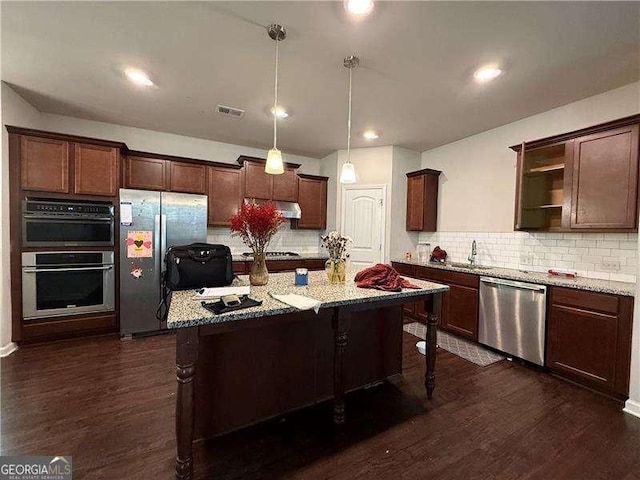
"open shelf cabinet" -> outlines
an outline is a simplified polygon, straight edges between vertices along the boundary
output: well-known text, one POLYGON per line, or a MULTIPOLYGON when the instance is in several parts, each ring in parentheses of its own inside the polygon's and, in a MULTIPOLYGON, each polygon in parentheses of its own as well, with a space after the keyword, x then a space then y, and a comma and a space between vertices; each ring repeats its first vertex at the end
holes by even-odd
POLYGON ((521 230, 560 230, 563 226, 563 214, 567 190, 565 186, 565 166, 571 165, 572 141, 569 141, 537 148, 527 149, 524 144, 519 155, 519 185, 516 227, 521 230))

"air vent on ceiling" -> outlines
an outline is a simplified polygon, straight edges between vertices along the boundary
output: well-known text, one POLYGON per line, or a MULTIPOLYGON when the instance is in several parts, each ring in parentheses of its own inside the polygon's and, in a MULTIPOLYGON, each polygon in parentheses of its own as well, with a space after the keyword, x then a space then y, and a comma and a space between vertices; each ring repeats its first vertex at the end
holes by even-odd
POLYGON ((243 116, 245 112, 244 110, 227 106, 222 105, 218 104, 216 108, 216 111, 221 114, 237 118, 239 118, 243 116))

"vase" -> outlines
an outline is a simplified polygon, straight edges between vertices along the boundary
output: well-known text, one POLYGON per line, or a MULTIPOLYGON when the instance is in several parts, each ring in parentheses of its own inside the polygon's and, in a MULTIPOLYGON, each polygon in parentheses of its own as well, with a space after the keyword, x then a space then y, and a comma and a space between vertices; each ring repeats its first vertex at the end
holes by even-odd
POLYGON ((255 286, 262 286, 268 283, 269 276, 265 260, 265 253, 258 253, 254 252, 253 256, 254 258, 249 275, 250 285, 255 286))
POLYGON ((339 258, 329 258, 325 264, 325 268, 330 284, 336 284, 345 283, 346 279, 346 260, 339 258))

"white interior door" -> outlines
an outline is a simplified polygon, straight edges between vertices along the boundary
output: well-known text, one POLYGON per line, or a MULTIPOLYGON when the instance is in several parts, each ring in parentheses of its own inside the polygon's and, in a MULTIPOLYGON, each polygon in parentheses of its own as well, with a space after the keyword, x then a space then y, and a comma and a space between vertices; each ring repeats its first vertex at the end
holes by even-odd
POLYGON ((351 262, 357 269, 367 267, 383 261, 385 221, 384 208, 385 186, 355 187, 344 187, 342 198, 342 232, 353 239, 353 244, 351 248, 351 262))

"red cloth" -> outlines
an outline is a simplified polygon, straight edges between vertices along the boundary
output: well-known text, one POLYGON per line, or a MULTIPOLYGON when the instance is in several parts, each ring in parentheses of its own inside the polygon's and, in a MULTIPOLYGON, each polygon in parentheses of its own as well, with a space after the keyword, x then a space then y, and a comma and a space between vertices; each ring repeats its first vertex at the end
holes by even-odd
POLYGON ((361 288, 370 288, 388 291, 398 292, 405 288, 411 288, 416 289, 420 288, 399 275, 395 269, 389 265, 379 263, 372 267, 365 268, 356 274, 355 279, 356 285, 361 288))

